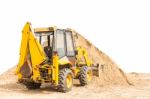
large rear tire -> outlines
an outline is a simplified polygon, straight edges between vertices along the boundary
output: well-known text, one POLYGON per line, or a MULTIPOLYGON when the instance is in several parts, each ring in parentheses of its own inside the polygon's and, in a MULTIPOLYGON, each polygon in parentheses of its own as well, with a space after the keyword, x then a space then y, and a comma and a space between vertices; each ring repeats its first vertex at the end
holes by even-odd
POLYGON ((67 92, 71 90, 73 85, 73 75, 71 70, 67 68, 63 68, 65 69, 60 70, 59 76, 59 80, 58 91, 63 92, 67 92))
POLYGON ((91 68, 87 66, 83 66, 82 68, 81 66, 81 69, 79 73, 79 78, 78 76, 81 86, 84 86, 88 84, 92 79, 92 69, 91 68))
POLYGON ((23 84, 27 87, 25 88, 32 89, 39 89, 41 85, 41 83, 30 82, 26 82, 23 84))

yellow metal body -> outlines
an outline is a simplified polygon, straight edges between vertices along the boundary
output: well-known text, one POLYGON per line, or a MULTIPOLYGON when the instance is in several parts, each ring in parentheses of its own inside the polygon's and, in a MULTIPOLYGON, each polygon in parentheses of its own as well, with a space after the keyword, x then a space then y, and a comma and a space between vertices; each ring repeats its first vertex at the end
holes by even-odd
MULTIPOLYGON (((77 47, 78 54, 76 56, 76 64, 75 68, 72 67, 72 63, 65 57, 61 59, 60 60, 57 54, 53 54, 52 59, 52 64, 50 64, 46 63, 47 59, 47 57, 41 45, 37 39, 35 37, 33 32, 32 31, 31 24, 28 22, 27 22, 24 27, 22 31, 22 37, 20 51, 20 56, 18 65, 16 69, 16 73, 18 76, 18 80, 25 79, 24 75, 21 72, 21 70, 25 62, 28 61, 29 64, 30 62, 32 72, 31 76, 27 78, 33 80, 34 82, 45 83, 51 83, 57 86, 59 82, 59 66, 69 65, 70 66, 70 70, 72 70, 75 78, 80 71, 80 66, 82 65, 91 66, 92 64, 91 60, 88 58, 88 54, 86 50, 85 49, 81 47, 77 47), (41 77, 40 71, 42 70, 47 70, 48 72, 48 76, 44 77, 41 77), (82 61, 82 57, 83 59, 85 61, 82 61)), ((37 31, 42 31, 40 32, 46 31, 44 32, 52 31, 56 31, 56 27, 51 27, 47 28, 40 28, 34 29, 35 33, 37 31)), ((70 86, 71 82, 69 82, 71 78, 68 75, 67 80, 68 78, 67 84, 68 82, 68 86, 70 86)))
POLYGON ((23 79, 24 79, 22 74, 21 74, 20 70, 25 62, 27 60, 31 60, 32 66, 32 73, 33 73, 31 77, 29 78, 36 82, 42 81, 40 82, 45 82, 46 80, 42 79, 40 75, 40 69, 44 69, 43 68, 48 70, 48 74, 53 76, 51 77, 53 78, 47 79, 47 80, 52 81, 54 85, 58 85, 58 73, 59 75, 58 66, 58 56, 56 55, 53 56, 53 64, 54 62, 53 66, 51 66, 48 64, 41 64, 46 61, 47 58, 42 47, 39 42, 40 41, 37 41, 32 30, 31 26, 29 22, 27 22, 24 27, 22 33, 22 37, 20 51, 20 56, 18 65, 16 69, 16 73, 18 76, 18 80, 23 79))
POLYGON ((59 78, 58 80, 59 76, 59 69, 58 64, 59 66, 58 61, 58 57, 56 53, 53 57, 53 67, 54 65, 52 72, 53 70, 52 75, 52 80, 53 80, 55 85, 58 85, 58 82, 59 78))

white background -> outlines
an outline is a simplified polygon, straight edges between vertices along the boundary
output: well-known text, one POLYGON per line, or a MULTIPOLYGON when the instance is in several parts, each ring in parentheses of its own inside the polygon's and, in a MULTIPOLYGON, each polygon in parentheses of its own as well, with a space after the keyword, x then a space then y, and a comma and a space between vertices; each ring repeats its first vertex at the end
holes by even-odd
POLYGON ((52 0, 0 0, 0 73, 1 73, 14 66, 17 64, 19 56, 19 52, 21 36, 21 31, 26 21, 30 21, 33 27, 57 26, 60 28, 72 28, 76 30, 88 39, 100 49, 111 57, 124 71, 129 72, 133 71, 136 72, 150 72, 150 35, 149 37, 150 31, 150 0, 52 0))

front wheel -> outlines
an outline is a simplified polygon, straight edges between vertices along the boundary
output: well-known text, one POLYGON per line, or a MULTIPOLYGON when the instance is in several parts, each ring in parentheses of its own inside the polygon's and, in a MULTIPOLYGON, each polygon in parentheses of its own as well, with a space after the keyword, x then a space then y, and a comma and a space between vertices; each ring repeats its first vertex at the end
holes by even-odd
POLYGON ((59 80, 58 91, 63 92, 67 92, 71 90, 72 89, 73 81, 73 75, 71 70, 67 68, 63 68, 65 69, 60 70, 59 76, 59 80))
POLYGON ((88 84, 92 79, 92 69, 91 68, 87 66, 83 66, 82 68, 81 66, 81 69, 79 73, 79 77, 78 77, 81 85, 84 86, 88 84))

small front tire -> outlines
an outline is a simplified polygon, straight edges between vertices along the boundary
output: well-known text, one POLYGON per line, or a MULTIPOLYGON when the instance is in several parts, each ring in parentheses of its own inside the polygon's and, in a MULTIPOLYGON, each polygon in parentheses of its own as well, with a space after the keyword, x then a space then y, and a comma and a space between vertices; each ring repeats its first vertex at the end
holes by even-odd
POLYGON ((92 79, 92 69, 91 68, 87 66, 83 66, 82 68, 81 66, 81 69, 79 73, 79 78, 78 76, 81 86, 84 86, 88 84, 92 79))

